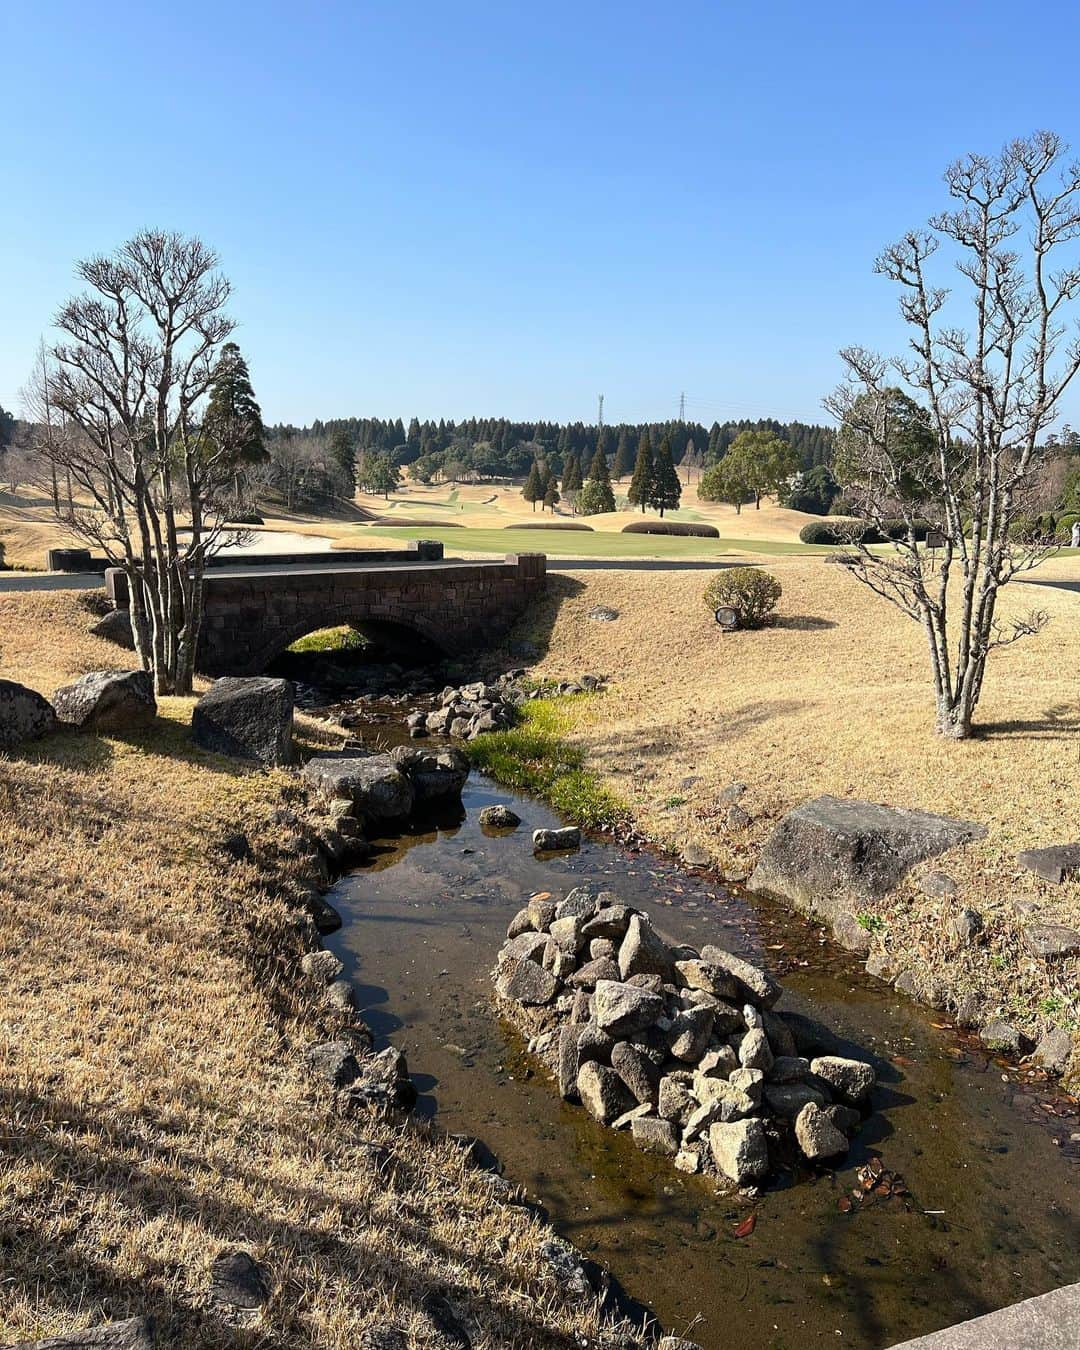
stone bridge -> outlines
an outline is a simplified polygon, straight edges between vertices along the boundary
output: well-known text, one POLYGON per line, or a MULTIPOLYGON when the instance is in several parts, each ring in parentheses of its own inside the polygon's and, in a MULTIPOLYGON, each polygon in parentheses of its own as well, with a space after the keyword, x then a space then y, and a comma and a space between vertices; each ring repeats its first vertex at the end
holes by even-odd
POLYGON ((504 561, 467 561, 442 558, 442 545, 420 540, 416 548, 391 555, 374 555, 370 561, 339 561, 329 554, 283 565, 267 557, 259 563, 216 568, 205 575, 204 618, 198 667, 208 674, 258 674, 291 643, 314 630, 346 624, 413 632, 450 656, 488 643, 505 633, 543 587, 547 562, 544 554, 507 554, 504 561))

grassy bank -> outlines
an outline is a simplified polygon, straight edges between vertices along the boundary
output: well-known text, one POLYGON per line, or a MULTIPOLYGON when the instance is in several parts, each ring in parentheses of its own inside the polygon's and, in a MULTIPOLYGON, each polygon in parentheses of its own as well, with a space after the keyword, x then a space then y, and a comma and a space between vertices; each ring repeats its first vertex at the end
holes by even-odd
POLYGON ((522 708, 520 724, 508 730, 482 734, 466 746, 474 766, 513 789, 543 798, 570 820, 588 829, 618 830, 629 823, 631 813, 626 803, 601 781, 594 771, 585 767, 584 749, 567 739, 567 732, 588 714, 586 705, 594 701, 594 696, 576 695, 555 701, 543 700, 526 703, 522 708))
POLYGON ((587 558, 654 558, 665 559, 718 558, 734 552, 773 555, 821 553, 826 550, 786 540, 762 540, 737 537, 723 537, 715 539, 622 533, 609 530, 596 532, 505 528, 409 526, 361 526, 354 530, 348 539, 351 547, 368 547, 367 541, 376 538, 398 541, 419 538, 441 540, 449 553, 473 552, 502 554, 508 552, 544 552, 556 557, 587 558))
MULTIPOLYGON (((163 1320, 166 1344, 176 1347, 358 1347, 364 1329, 378 1323, 399 1327, 417 1346, 440 1343, 423 1301, 434 1293, 447 1298, 478 1347, 602 1345, 596 1306, 570 1306, 540 1247, 551 1233, 529 1212, 506 1204, 455 1145, 417 1125, 371 1116, 345 1121, 316 1093, 301 1064, 304 1048, 335 1033, 337 1016, 298 972, 305 941, 301 903, 311 883, 310 863, 280 805, 302 816, 307 809, 288 774, 252 772, 190 746, 190 700, 165 700, 157 728, 125 737, 57 736, 0 759, 0 956, 5 974, 0 1000, 0 1242, 5 1256, 0 1341, 32 1338, 146 1311, 163 1320), (272 1273, 272 1298, 253 1331, 239 1332, 224 1322, 207 1299, 213 1257, 238 1245, 252 1251, 272 1273), (255 860, 231 863, 216 844, 239 829, 249 836, 255 860)), ((70 592, 3 597, 3 674, 50 693, 58 683, 86 670, 117 665, 117 650, 84 632, 91 618, 70 592)))
MULTIPOLYGON (((1025 847, 1080 838, 1080 795, 1076 791, 1080 718, 1075 672, 1080 665, 1080 594, 1064 589, 1015 584, 1002 602, 1005 613, 1044 607, 1052 621, 1043 634, 992 656, 975 740, 951 744, 934 736, 924 640, 918 627, 821 559, 783 558, 770 565, 785 589, 775 627, 722 635, 701 601, 708 574, 583 572, 550 579, 548 598, 516 636, 541 641, 547 654, 536 665, 537 675, 568 680, 587 670, 610 677, 602 699, 568 703, 561 735, 581 755, 580 764, 626 803, 639 830, 673 852, 705 860, 735 876, 747 876, 762 845, 787 809, 822 793, 932 810, 980 821, 990 829, 986 840, 949 854, 939 864, 959 882, 959 899, 930 899, 918 887, 921 871, 867 919, 876 951, 951 1003, 974 993, 988 1016, 1005 1015, 1034 1033, 1052 1024, 1080 1027, 1079 961, 1039 961, 1024 947, 1021 928, 1035 918, 1080 927, 1080 882, 1051 887, 1016 866, 1015 854, 1025 847), (949 916, 963 903, 979 909, 987 924, 982 940, 959 950, 949 932, 949 916), (749 827, 728 824, 720 793, 733 780, 748 784, 742 802, 752 818, 749 827), (619 611, 615 622, 595 622, 588 613, 598 603, 619 611)), ((1080 578, 1077 560, 1063 557, 1038 574, 1050 579, 1080 578)))

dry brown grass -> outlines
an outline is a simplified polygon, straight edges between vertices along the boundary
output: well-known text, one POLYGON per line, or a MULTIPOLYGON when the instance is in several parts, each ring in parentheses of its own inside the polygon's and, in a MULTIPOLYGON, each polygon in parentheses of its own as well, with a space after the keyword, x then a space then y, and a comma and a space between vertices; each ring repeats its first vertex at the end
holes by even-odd
MULTIPOLYGON (((249 772, 190 747, 188 700, 166 700, 158 729, 129 737, 56 736, 0 763, 0 1266, 0 1340, 38 1336, 146 1310, 164 1318, 169 1346, 356 1347, 362 1327, 384 1320, 407 1331, 417 1347, 442 1343, 419 1303, 425 1291, 442 1290, 470 1327, 476 1346, 569 1346, 578 1332, 595 1344, 601 1327, 594 1306, 570 1309, 538 1250, 548 1231, 529 1213, 499 1201, 484 1175, 466 1167, 460 1149, 421 1128, 372 1117, 346 1123, 315 1095, 300 1065, 303 1048, 334 1031, 327 1012, 297 974, 302 942, 295 901, 309 879, 276 847, 280 830, 265 823, 289 781, 284 773, 249 772), (273 1272, 274 1296, 256 1329, 236 1332, 214 1314, 207 1297, 210 1264, 217 1252, 238 1245, 251 1249, 273 1272), (241 826, 249 832, 261 862, 226 865, 209 845, 241 826)), ((116 649, 84 635, 87 614, 70 592, 1 598, 3 672, 45 690, 82 670, 116 664, 116 649)))
MULTIPOLYGON (((643 832, 671 850, 702 847, 719 866, 744 876, 779 816, 808 797, 829 793, 956 814, 989 825, 988 840, 948 856, 944 865, 961 883, 964 901, 982 909, 990 921, 989 941, 959 956, 944 932, 947 903, 927 900, 912 883, 879 913, 887 929, 878 940, 898 961, 951 979, 954 990, 976 989, 989 1007, 1021 1016, 1028 1025, 1079 1019, 1076 960, 1048 966, 1027 956, 1018 940, 1017 897, 1037 904, 1041 917, 1080 926, 1080 884, 1045 886, 1014 866, 1019 848, 1080 838, 1080 593, 1018 584, 1007 593, 1005 608, 1045 607, 1053 621, 1042 635, 994 655, 979 715, 981 736, 966 743, 945 743, 932 733, 932 701, 921 631, 892 607, 868 593, 841 569, 817 559, 789 557, 768 560, 785 589, 775 628, 722 635, 701 600, 708 573, 585 572, 552 582, 547 611, 532 620, 538 632, 551 627, 549 649, 538 673, 564 679, 590 670, 612 678, 610 693, 584 702, 575 738, 587 748, 589 765, 629 803, 643 832), (750 785, 744 803, 756 819, 749 830, 726 830, 713 807, 719 790, 736 779, 750 785), (586 614, 596 604, 611 605, 622 613, 615 623, 591 622, 586 614)), ((1039 575, 1080 579, 1080 560, 1062 557, 1039 575)))

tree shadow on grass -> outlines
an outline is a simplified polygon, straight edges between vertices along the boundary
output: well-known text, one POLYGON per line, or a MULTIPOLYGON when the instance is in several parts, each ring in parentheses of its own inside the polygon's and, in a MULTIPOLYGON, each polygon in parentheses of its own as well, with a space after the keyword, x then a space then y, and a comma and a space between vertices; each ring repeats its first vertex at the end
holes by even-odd
POLYGON ((1060 704, 1044 710, 1041 716, 1025 719, 1004 719, 992 722, 976 723, 973 734, 976 739, 1037 737, 1044 740, 1073 740, 1080 732, 1080 706, 1073 704, 1060 704))
POLYGON ((817 616, 805 615, 777 615, 772 618, 769 626, 791 631, 810 632, 823 631, 837 628, 838 624, 834 621, 817 616))
POLYGON ((525 614, 499 643, 497 650, 499 655, 506 653, 512 662, 515 658, 515 653, 530 647, 537 653, 533 659, 541 659, 550 649, 551 637, 559 612, 564 602, 581 594, 585 588, 584 583, 565 574, 548 572, 543 592, 530 606, 525 614))
MULTIPOLYGON (((39 1173, 30 1213, 18 1216, 18 1242, 5 1241, 5 1283, 44 1309, 83 1321, 146 1315, 156 1318, 167 1345, 180 1347, 299 1346, 316 1343, 319 1306, 310 1301, 310 1266, 322 1266, 316 1285, 356 1287, 356 1299, 378 1309, 389 1295, 410 1314, 434 1299, 449 1299, 456 1315, 490 1345, 572 1347, 575 1337, 551 1332, 533 1312, 540 1299, 510 1293, 504 1263, 479 1255, 484 1245, 460 1246, 430 1230, 415 1197, 423 1190, 431 1163, 416 1132, 367 1118, 333 1127, 343 1135, 331 1151, 329 1169, 316 1165, 305 1184, 277 1178, 259 1166, 257 1130, 250 1147, 250 1165, 184 1146, 182 1136, 197 1142, 207 1122, 187 1119, 179 1110, 99 1113, 93 1107, 34 1092, 1 1089, 0 1118, 5 1120, 4 1158, 8 1166, 26 1164, 39 1173), (253 1249, 267 1265, 275 1291, 258 1332, 236 1332, 209 1307, 198 1270, 201 1259, 238 1246, 253 1249), (200 1254, 182 1265, 163 1248, 157 1257, 148 1249, 125 1253, 133 1272, 121 1271, 128 1239, 146 1228, 183 1224, 185 1244, 200 1254), (375 1174, 371 1193, 356 1200, 337 1192, 332 1183, 334 1166, 355 1169, 365 1159, 375 1174), (80 1212, 98 1216, 112 1210, 116 1240, 90 1235, 82 1223, 66 1223, 80 1212), (490 1300, 454 1274, 466 1268, 508 1296, 490 1300), (363 1138, 364 1119, 391 1143, 369 1144, 363 1138), (401 1198, 376 1213, 376 1203, 388 1194, 401 1198)), ((303 1155, 310 1150, 308 1130, 279 1126, 280 1146, 303 1155)))

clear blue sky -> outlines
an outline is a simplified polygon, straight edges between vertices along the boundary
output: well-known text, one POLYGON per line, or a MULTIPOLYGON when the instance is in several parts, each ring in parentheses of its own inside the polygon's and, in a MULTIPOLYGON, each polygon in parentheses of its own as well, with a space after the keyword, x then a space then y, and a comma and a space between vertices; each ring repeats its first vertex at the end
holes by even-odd
POLYGON ((895 349, 898 333, 890 284, 871 274, 875 252, 944 201, 939 175, 950 158, 1047 126, 1080 143, 1075 91, 1057 56, 1076 51, 1080 19, 1075 5, 1052 2, 1021 13, 1014 4, 721 3, 378 3, 151 4, 122 1, 34 4, 0 6, 5 133, 0 142, 0 405, 14 407, 39 337, 73 286, 73 260, 112 247, 144 224, 196 232, 217 249, 236 289, 232 307, 267 421, 368 414, 592 420, 600 390, 609 422, 673 416, 684 389, 688 415, 823 418, 819 401, 841 375, 836 349, 851 341, 895 349))

